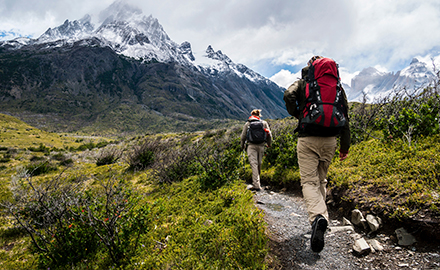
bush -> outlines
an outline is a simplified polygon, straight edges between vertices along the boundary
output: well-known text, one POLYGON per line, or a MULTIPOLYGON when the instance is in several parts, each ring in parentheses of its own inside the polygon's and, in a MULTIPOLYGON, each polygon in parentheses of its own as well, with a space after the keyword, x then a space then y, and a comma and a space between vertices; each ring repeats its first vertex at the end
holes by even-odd
POLYGON ((41 268, 55 268, 60 266, 81 264, 83 261, 96 259, 97 253, 106 255, 104 259, 99 258, 101 267, 106 268, 111 264, 119 266, 128 263, 130 258, 137 250, 139 236, 148 229, 149 215, 149 204, 139 204, 141 197, 123 182, 114 177, 110 177, 105 180, 98 180, 98 186, 94 188, 87 188, 84 184, 85 178, 76 179, 72 181, 58 177, 40 185, 36 185, 30 177, 13 183, 13 200, 3 205, 18 223, 31 237, 34 252, 39 254, 38 261, 41 268))
POLYGON ((86 143, 81 145, 76 148, 77 151, 81 151, 90 150, 94 149, 96 146, 93 142, 88 142, 90 143, 86 143))
POLYGON ((229 149, 227 148, 222 151, 219 145, 215 145, 209 148, 208 155, 201 159, 199 159, 200 164, 202 168, 202 172, 198 179, 202 189, 206 190, 211 189, 216 189, 224 185, 224 184, 232 182, 239 179, 239 173, 240 157, 239 152, 235 149, 229 149))
POLYGON ((158 181, 162 183, 168 183, 181 181, 186 178, 201 173, 201 167, 199 162, 197 162, 203 154, 204 143, 194 143, 186 136, 179 141, 174 143, 168 142, 166 147, 162 147, 165 149, 155 163, 153 167, 154 171, 154 176, 157 177, 158 181))
POLYGON ((58 169, 57 166, 47 161, 44 161, 40 162, 32 163, 25 167, 31 176, 37 176, 43 174, 49 173, 50 172, 55 171, 58 169))
POLYGON ((112 164, 116 163, 121 157, 122 155, 122 151, 116 148, 109 148, 100 152, 99 156, 96 159, 96 165, 99 166, 105 165, 112 164))
POLYGON ((127 161, 129 165, 129 170, 143 170, 147 168, 152 165, 155 160, 155 154, 163 150, 161 146, 160 140, 146 140, 140 145, 134 146, 131 152, 127 157, 127 161))
POLYGON ((50 152, 50 148, 49 148, 45 146, 41 143, 40 143, 39 147, 35 148, 36 147, 29 147, 28 150, 34 152, 39 152, 48 153, 50 152))
POLYGON ((377 128, 382 129, 385 139, 398 138, 405 138, 409 145, 411 145, 413 139, 417 139, 421 136, 427 136, 434 135, 439 133, 439 112, 440 108, 439 95, 428 88, 420 93, 416 92, 411 94, 406 93, 404 94, 400 93, 395 95, 383 108, 381 112, 380 119, 377 124, 377 128))
POLYGON ((297 142, 297 135, 294 131, 296 124, 296 120, 285 120, 287 121, 278 122, 275 124, 273 124, 272 131, 273 138, 271 147, 265 150, 265 157, 263 161, 263 166, 267 168, 273 166, 285 168, 298 168, 298 164, 296 148, 297 142))

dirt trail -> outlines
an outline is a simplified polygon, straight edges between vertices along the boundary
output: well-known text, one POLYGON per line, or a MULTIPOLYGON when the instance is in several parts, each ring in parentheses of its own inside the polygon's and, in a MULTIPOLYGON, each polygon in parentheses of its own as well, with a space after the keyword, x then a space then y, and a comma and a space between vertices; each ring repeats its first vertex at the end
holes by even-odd
POLYGON ((307 212, 301 194, 295 194, 266 190, 255 193, 254 197, 257 207, 264 211, 267 224, 267 230, 270 240, 270 269, 344 269, 348 270, 357 269, 440 269, 440 243, 427 247, 421 242, 408 247, 401 247, 397 245, 395 236, 379 232, 374 238, 383 246, 384 250, 357 257, 352 249, 356 237, 362 236, 366 239, 371 238, 357 228, 355 232, 345 231, 335 231, 343 224, 338 220, 333 220, 334 215, 330 212, 330 219, 329 229, 326 233, 325 246, 322 252, 317 254, 310 250, 310 239, 311 227, 307 220, 307 212))

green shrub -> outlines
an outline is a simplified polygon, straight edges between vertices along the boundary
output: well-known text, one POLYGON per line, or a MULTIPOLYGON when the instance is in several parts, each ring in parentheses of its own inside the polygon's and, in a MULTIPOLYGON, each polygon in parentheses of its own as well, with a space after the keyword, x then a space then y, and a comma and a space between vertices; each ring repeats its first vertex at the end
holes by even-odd
POLYGON ((140 145, 137 145, 133 147, 132 151, 128 154, 127 161, 130 166, 129 167, 130 170, 143 170, 147 168, 152 165, 155 160, 155 153, 161 151, 161 144, 159 140, 151 141, 147 140, 140 145))
POLYGON ((96 146, 93 142, 88 142, 90 143, 86 143, 81 145, 76 148, 77 151, 81 151, 90 150, 94 149, 96 146))
POLYGON ((263 161, 263 166, 266 168, 273 166, 280 166, 284 168, 297 168, 298 164, 296 148, 297 140, 297 133, 294 132, 295 125, 293 120, 273 124, 272 132, 273 138, 271 147, 265 150, 265 157, 263 161))
POLYGON ((216 189, 220 187, 229 182, 232 182, 239 179, 239 171, 240 159, 239 152, 236 151, 236 149, 226 149, 222 151, 217 150, 218 148, 214 146, 211 150, 210 155, 200 161, 203 171, 198 180, 200 184, 202 189, 216 189))
POLYGON ((116 148, 109 148, 104 150, 99 154, 99 155, 96 160, 96 165, 99 166, 105 165, 112 164, 116 163, 121 157, 123 152, 116 148))
POLYGON ((125 182, 111 176, 103 180, 98 180, 98 186, 88 188, 84 184, 84 178, 80 178, 73 181, 58 177, 36 186, 30 178, 16 182, 14 189, 14 200, 5 204, 6 209, 29 235, 32 239, 33 249, 38 255, 38 263, 40 268, 56 268, 68 265, 75 266, 83 263, 89 265, 86 261, 98 260, 94 265, 101 265, 100 268, 108 268, 112 265, 120 266, 129 263, 129 258, 136 253, 139 247, 138 242, 140 235, 148 230, 150 221, 149 212, 149 204, 140 203, 141 197, 132 190, 125 182))
POLYGON ((203 153, 204 149, 204 143, 194 143, 187 139, 189 137, 184 137, 180 142, 176 142, 173 146, 170 142, 163 152, 159 160, 153 165, 154 175, 160 183, 168 182, 168 183, 181 181, 188 177, 200 174, 202 171, 201 163, 197 161, 205 158, 206 153, 203 153))
POLYGON ((29 147, 28 150, 34 152, 39 152, 48 153, 50 152, 50 148, 49 148, 45 146, 41 143, 40 143, 39 147, 35 148, 36 147, 29 147))
POLYGON ((57 166, 47 161, 43 161, 39 162, 35 162, 28 165, 25 168, 29 173, 32 176, 37 176, 43 174, 45 174, 50 172, 55 171, 58 169, 57 166))
POLYGON ((133 267, 141 269, 165 269, 169 268, 182 269, 265 269, 265 258, 268 251, 265 233, 265 225, 261 211, 254 207, 252 192, 246 191, 242 182, 231 182, 215 190, 202 190, 193 177, 170 185, 162 185, 153 194, 154 201, 151 206, 151 213, 155 218, 152 224, 156 229, 149 231, 139 239, 144 250, 131 260, 133 267))

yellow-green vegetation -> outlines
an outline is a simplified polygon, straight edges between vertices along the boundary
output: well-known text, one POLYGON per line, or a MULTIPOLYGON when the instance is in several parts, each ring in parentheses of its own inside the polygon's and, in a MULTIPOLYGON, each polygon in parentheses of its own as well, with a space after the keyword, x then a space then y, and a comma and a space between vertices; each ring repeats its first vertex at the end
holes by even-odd
MULTIPOLYGON (((7 116, 3 116, 0 150, 0 203, 4 214, 0 218, 0 266, 8 269, 267 269, 267 238, 262 213, 255 207, 251 192, 246 190, 244 183, 252 178, 246 155, 240 148, 241 125, 223 129, 192 133, 146 135, 114 141, 103 138, 80 138, 43 132, 7 116), (32 135, 42 140, 34 142, 28 138, 32 135)), ((433 112, 439 112, 438 95, 406 100, 394 100, 376 106, 356 105, 351 111, 352 138, 353 144, 348 158, 340 163, 336 155, 328 174, 329 188, 335 202, 365 209, 384 217, 403 221, 411 219, 439 224, 440 208, 439 182, 440 174, 440 142, 438 118, 433 112)), ((300 180, 296 151, 297 134, 293 133, 298 121, 292 118, 268 120, 273 136, 272 147, 266 149, 262 173, 262 184, 280 188, 298 188, 300 180)))
POLYGON ((401 219, 410 218, 424 220, 428 220, 439 217, 440 213, 440 135, 419 138, 417 143, 411 146, 406 142, 400 139, 394 140, 387 143, 374 139, 362 142, 352 147, 349 158, 342 162, 334 160, 329 173, 330 185, 332 189, 337 189, 342 194, 344 200, 355 202, 359 207, 370 209, 378 214, 382 214, 388 217, 395 217, 401 219))
POLYGON ((140 238, 141 252, 132 261, 137 269, 264 269, 264 259, 267 253, 266 241, 262 213, 253 206, 252 193, 244 189, 244 185, 240 182, 231 183, 216 190, 206 191, 202 190, 197 180, 190 178, 182 182, 164 186, 155 190, 149 200, 151 204, 151 212, 153 219, 150 230, 140 238))
MULTIPOLYGON (((99 143, 104 139, 82 141, 75 139, 61 149, 46 145, 47 141, 42 141, 31 150, 23 144, 15 145, 7 138, 0 152, 8 157, 2 163, 1 190, 0 195, 3 214, 0 220, 0 268, 11 269, 108 269, 112 268, 123 269, 266 269, 267 241, 262 213, 254 205, 252 195, 239 177, 240 154, 238 140, 239 128, 206 132, 156 135, 131 138, 118 142, 99 143)), ((34 129, 38 137, 46 133, 34 129)), ((24 135, 16 130, 15 137, 24 135)))
POLYGON ((54 147, 62 149, 66 147, 76 147, 80 145, 75 137, 64 134, 59 134, 46 132, 30 126, 19 120, 11 116, 0 114, 0 147, 20 148, 37 147, 41 144, 45 145, 47 147, 54 147))

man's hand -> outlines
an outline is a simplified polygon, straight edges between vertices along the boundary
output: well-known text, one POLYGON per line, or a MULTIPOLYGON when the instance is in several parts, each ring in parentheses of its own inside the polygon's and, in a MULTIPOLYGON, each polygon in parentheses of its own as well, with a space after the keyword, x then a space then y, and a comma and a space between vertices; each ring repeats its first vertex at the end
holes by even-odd
POLYGON ((340 152, 339 154, 340 160, 341 161, 345 160, 348 156, 348 153, 344 153, 340 152))

